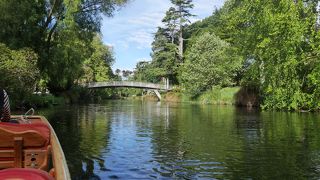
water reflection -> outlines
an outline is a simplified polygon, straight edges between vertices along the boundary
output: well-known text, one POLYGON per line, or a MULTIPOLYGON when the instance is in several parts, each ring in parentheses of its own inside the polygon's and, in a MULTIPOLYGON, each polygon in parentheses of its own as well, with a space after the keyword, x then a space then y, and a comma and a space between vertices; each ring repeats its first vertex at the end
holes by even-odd
POLYGON ((108 119, 103 113, 96 113, 99 112, 103 112, 103 107, 94 105, 87 105, 89 106, 75 107, 62 107, 57 109, 47 110, 43 112, 40 112, 48 117, 50 122, 54 128, 60 140, 62 146, 64 150, 73 179, 101 179, 94 171, 96 169, 103 171, 107 171, 104 160, 103 154, 107 151, 107 146, 109 138, 109 133, 110 127, 108 119))
POLYGON ((73 179, 148 179, 152 178, 159 179, 173 178, 194 179, 269 179, 273 178, 284 179, 318 178, 320 174, 320 148, 319 115, 313 114, 282 113, 272 112, 261 112, 253 110, 241 109, 225 106, 194 105, 188 104, 173 104, 137 101, 109 101, 103 104, 94 104, 86 106, 76 106, 57 108, 39 112, 46 115, 54 127, 63 147, 73 179))

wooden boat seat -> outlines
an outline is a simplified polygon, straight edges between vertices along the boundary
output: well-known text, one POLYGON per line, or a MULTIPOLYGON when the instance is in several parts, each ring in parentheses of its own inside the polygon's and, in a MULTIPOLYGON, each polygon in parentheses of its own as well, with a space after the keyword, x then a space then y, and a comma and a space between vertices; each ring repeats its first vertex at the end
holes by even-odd
POLYGON ((11 168, 19 168, 23 167, 28 168, 33 168, 47 170, 48 159, 51 146, 50 145, 50 131, 49 127, 45 124, 40 122, 29 124, 20 124, 0 122, 0 169, 11 168))
POLYGON ((13 147, 14 143, 13 139, 16 137, 23 137, 23 146, 26 147, 43 147, 49 144, 50 138, 50 130, 48 126, 47 128, 47 125, 43 123, 27 124, 20 124, 10 123, 0 122, 0 148, 4 148, 13 147))
POLYGON ((12 168, 10 169, 0 170, 0 179, 17 180, 53 180, 54 178, 50 176, 49 175, 47 172, 41 170, 25 168, 12 168))

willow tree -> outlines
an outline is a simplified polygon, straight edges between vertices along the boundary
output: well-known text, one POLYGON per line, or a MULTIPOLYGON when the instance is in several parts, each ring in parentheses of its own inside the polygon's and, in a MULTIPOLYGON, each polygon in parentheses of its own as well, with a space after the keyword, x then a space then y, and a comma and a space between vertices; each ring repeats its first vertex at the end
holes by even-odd
POLYGON ((317 55, 319 51, 319 41, 317 1, 305 1, 299 0, 295 1, 289 0, 271 1, 229 0, 225 6, 228 10, 228 14, 224 15, 224 21, 227 22, 225 28, 231 32, 233 44, 237 46, 241 51, 240 53, 245 57, 249 65, 242 85, 249 86, 254 86, 259 87, 263 101, 263 108, 295 110, 304 109, 319 109, 319 92, 316 84, 318 75, 317 66, 319 62, 317 55))
POLYGON ((52 0, 47 8, 47 16, 43 27, 45 32, 45 39, 44 50, 40 52, 41 56, 39 66, 43 76, 47 79, 49 88, 55 92, 63 91, 70 88, 74 82, 74 80, 81 76, 82 68, 82 63, 91 56, 92 52, 90 49, 91 42, 96 33, 100 31, 102 15, 111 16, 116 7, 125 3, 127 0, 104 0, 100 1, 94 0, 77 1, 65 0, 52 0))
POLYGON ((45 80, 49 88, 53 92, 57 92, 67 90, 72 86, 76 79, 80 77, 84 60, 89 58, 93 52, 90 48, 91 42, 96 33, 100 31, 102 15, 111 16, 115 9, 128 1, 124 0, 40 0, 36 1, 32 0, 23 0, 19 1, 0 1, 0 42, 6 44, 9 48, 16 49, 27 47, 32 48, 39 56, 37 64, 41 73, 41 78, 45 80))

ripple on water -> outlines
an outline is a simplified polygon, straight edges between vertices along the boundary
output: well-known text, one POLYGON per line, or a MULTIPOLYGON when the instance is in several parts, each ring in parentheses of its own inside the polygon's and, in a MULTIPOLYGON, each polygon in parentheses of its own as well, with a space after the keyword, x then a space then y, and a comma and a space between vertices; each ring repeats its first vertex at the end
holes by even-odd
POLYGON ((73 179, 88 179, 87 177, 106 179, 243 179, 271 179, 275 177, 282 179, 318 179, 320 175, 320 130, 320 115, 304 115, 293 113, 283 113, 249 112, 231 107, 226 107, 202 105, 178 104, 170 105, 162 103, 121 101, 109 101, 102 105, 98 104, 80 107, 71 107, 55 108, 46 114, 57 134, 63 147, 73 179))

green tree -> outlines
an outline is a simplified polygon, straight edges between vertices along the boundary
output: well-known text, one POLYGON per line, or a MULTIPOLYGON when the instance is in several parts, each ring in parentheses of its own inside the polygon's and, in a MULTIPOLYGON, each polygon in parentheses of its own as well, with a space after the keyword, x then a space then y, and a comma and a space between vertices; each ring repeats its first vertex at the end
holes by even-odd
POLYGON ((44 21, 46 12, 45 9, 46 0, 37 0, 39 1, 31 0, 19 0, 17 1, 0 1, 0 42, 6 44, 9 48, 14 49, 29 47, 33 49, 37 49, 44 40, 44 36, 42 36, 42 29, 41 25, 44 21))
POLYGON ((134 77, 134 79, 156 83, 160 82, 162 78, 169 78, 172 82, 177 83, 176 76, 177 78, 178 64, 177 59, 179 58, 177 49, 176 45, 170 42, 171 41, 170 32, 167 31, 167 29, 159 27, 157 32, 155 34, 155 38, 152 44, 152 55, 151 53, 152 61, 150 62, 144 62, 144 61, 137 63, 136 67, 136 71, 134 77))
POLYGON ((133 78, 134 80, 143 82, 144 81, 148 81, 148 78, 146 78, 146 72, 149 67, 149 63, 151 62, 147 61, 139 61, 136 65, 134 72, 134 76, 133 78))
POLYGON ((189 11, 193 7, 192 0, 172 0, 171 2, 176 7, 170 7, 165 16, 162 20, 165 26, 163 27, 159 27, 156 33, 155 32, 154 40, 152 44, 152 60, 150 64, 146 65, 144 69, 139 69, 139 71, 135 73, 135 78, 139 78, 144 77, 145 80, 151 82, 160 82, 164 78, 168 78, 174 84, 178 83, 177 77, 179 64, 182 62, 183 41, 182 32, 184 27, 191 22, 187 19, 193 15, 189 11), (176 45, 178 41, 180 46, 176 45), (140 75, 144 74, 144 76, 140 75))
POLYGON ((313 1, 304 1, 300 0, 296 1, 287 0, 275 1, 245 1, 229 1, 228 5, 229 9, 229 14, 224 17, 228 24, 225 28, 233 31, 232 35, 234 44, 240 48, 249 65, 243 82, 245 86, 256 86, 260 89, 263 101, 263 108, 295 110, 302 109, 312 109, 316 108, 314 101, 318 101, 319 97, 313 96, 316 90, 308 84, 311 81, 307 81, 308 77, 316 77, 308 74, 316 69, 312 64, 318 60, 314 58, 318 45, 318 32, 316 28, 318 15, 316 10, 317 2, 313 1))
POLYGON ((86 59, 84 62, 83 68, 84 74, 81 78, 86 82, 96 82, 107 81, 111 79, 113 75, 111 68, 112 63, 114 62, 114 58, 111 50, 109 46, 104 45, 101 39, 101 36, 97 35, 96 35, 91 43, 91 48, 93 51, 90 58, 86 59))
POLYGON ((126 80, 130 79, 130 78, 133 73, 132 71, 128 70, 123 70, 122 73, 123 77, 127 79, 126 80))
MULTIPOLYGON (((165 26, 165 29, 159 29, 157 33, 160 35, 165 36, 163 35, 168 34, 171 40, 172 45, 173 44, 175 43, 176 35, 178 32, 179 31, 178 26, 178 17, 176 12, 177 12, 175 8, 174 7, 170 7, 168 11, 167 11, 165 16, 162 20, 165 26), (159 33, 164 30, 168 32, 161 32, 164 34, 159 34, 159 33)), ((167 40, 167 37, 166 38, 167 40)))
POLYGON ((82 70, 82 66, 85 60, 91 57, 92 50, 90 49, 90 45, 96 33, 100 31, 102 15, 112 16, 113 10, 127 2, 126 0, 103 0, 99 1, 95 0, 77 0, 73 1, 69 0, 54 0, 46 1, 42 0, 38 1, 30 0, 21 0, 17 1, 0 1, 0 42, 4 43, 12 49, 17 49, 25 47, 31 47, 39 56, 37 64, 41 73, 42 82, 46 82, 47 85, 52 92, 60 92, 69 89, 81 75, 82 70))
POLYGON ((126 2, 125 0, 101 1, 90 0, 88 1, 67 1, 69 0, 62 1, 54 0, 51 8, 53 15, 48 14, 47 21, 54 17, 58 20, 50 20, 51 27, 47 36, 45 52, 41 62, 39 64, 44 76, 47 78, 49 89, 54 92, 60 92, 70 88, 81 75, 83 62, 87 59, 90 58, 93 52, 90 48, 90 46, 92 39, 100 29, 101 14, 103 14, 111 16, 115 6, 126 2), (52 71, 52 66, 55 66, 56 71, 52 71), (61 7, 64 11, 58 11, 61 7))
POLYGON ((178 21, 179 29, 179 37, 178 35, 179 43, 179 54, 182 61, 183 55, 183 41, 184 43, 183 35, 183 31, 185 26, 190 23, 189 17, 195 16, 190 13, 190 9, 191 9, 195 6, 192 4, 192 0, 171 0, 171 3, 176 6, 176 12, 174 16, 178 21))
POLYGON ((35 89, 36 84, 39 77, 39 71, 36 64, 37 62, 38 56, 29 48, 18 50, 12 50, 7 47, 3 44, 0 44, 0 86, 8 91, 9 94, 12 101, 21 103, 25 97, 31 94, 35 89))
POLYGON ((192 44, 186 56, 186 62, 182 65, 181 70, 180 80, 183 87, 187 93, 194 97, 199 95, 203 92, 215 86, 229 86, 234 84, 233 79, 236 74, 237 70, 241 67, 241 59, 233 52, 233 48, 227 43, 215 35, 208 33, 204 33, 203 35, 199 36, 196 40, 194 44, 192 44))
POLYGON ((152 49, 153 53, 151 54, 152 58, 152 61, 149 67, 150 68, 151 68, 149 72, 152 79, 153 80, 149 79, 153 82, 159 82, 163 76, 170 79, 174 82, 178 82, 176 80, 178 65, 177 59, 179 58, 178 53, 178 51, 176 45, 170 42, 170 37, 167 33, 166 29, 160 28, 158 28, 158 30, 155 36, 154 42, 152 44, 152 49))

